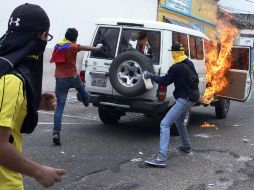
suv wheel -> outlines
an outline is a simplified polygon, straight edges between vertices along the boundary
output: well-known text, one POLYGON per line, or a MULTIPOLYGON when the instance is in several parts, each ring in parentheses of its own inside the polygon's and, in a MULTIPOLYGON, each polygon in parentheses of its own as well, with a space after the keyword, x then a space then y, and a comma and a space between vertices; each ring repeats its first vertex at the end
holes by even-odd
POLYGON ((230 100, 224 99, 219 99, 215 104, 215 112, 216 116, 218 119, 222 119, 226 118, 228 112, 230 107, 230 100))
MULTIPOLYGON (((191 116, 191 111, 189 111, 189 113, 188 111, 184 120, 184 126, 187 127, 189 126, 189 124, 191 116)), ((172 136, 178 136, 179 134, 177 128, 175 124, 174 123, 171 127, 170 131, 172 136)))
POLYGON ((99 106, 98 109, 99 116, 101 121, 106 124, 116 124, 119 120, 121 117, 121 113, 120 115, 118 110, 117 112, 117 109, 113 107, 107 106, 99 106))
POLYGON ((116 57, 110 66, 109 73, 109 78, 112 85, 115 90, 122 95, 129 97, 137 96, 142 94, 147 91, 146 90, 144 82, 142 79, 142 75, 144 71, 148 71, 154 73, 153 66, 149 58, 145 55, 139 52, 133 51, 128 51, 120 54, 116 57))

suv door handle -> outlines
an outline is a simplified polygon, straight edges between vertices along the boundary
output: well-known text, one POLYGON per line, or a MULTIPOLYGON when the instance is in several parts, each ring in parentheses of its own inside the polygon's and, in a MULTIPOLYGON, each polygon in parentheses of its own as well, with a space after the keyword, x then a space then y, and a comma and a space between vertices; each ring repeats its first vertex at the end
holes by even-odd
POLYGON ((99 77, 108 77, 108 74, 110 73, 106 72, 102 72, 98 71, 99 72, 94 71, 90 71, 90 73, 88 73, 92 76, 99 77))
POLYGON ((104 62, 104 65, 109 66, 112 64, 109 62, 104 62))

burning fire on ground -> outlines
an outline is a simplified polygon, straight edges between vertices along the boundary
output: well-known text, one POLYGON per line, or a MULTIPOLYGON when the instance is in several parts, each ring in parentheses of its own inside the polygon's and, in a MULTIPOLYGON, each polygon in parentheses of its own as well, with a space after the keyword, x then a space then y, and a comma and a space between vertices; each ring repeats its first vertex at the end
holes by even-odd
POLYGON ((199 127, 204 128, 215 128, 215 125, 211 124, 207 123, 209 122, 205 122, 199 127))
POLYGON ((207 72, 206 77, 207 87, 204 95, 202 99, 202 103, 208 104, 212 102, 214 98, 214 95, 224 89, 228 84, 228 80, 226 75, 229 70, 231 66, 231 50, 233 43, 234 37, 236 37, 239 31, 235 26, 231 24, 232 18, 228 15, 224 15, 224 18, 219 19, 217 28, 218 35, 217 37, 213 35, 210 37, 211 41, 205 43, 206 55, 206 68, 207 72))

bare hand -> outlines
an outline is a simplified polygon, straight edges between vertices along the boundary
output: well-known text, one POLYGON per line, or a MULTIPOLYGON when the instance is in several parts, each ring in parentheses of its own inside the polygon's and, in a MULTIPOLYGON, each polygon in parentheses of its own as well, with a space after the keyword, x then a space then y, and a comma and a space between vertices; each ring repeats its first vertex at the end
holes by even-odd
POLYGON ((62 169, 58 169, 42 165, 39 171, 38 170, 38 174, 35 178, 41 185, 47 188, 52 186, 56 183, 54 182, 59 182, 61 181, 61 177, 65 174, 65 171, 62 169))
POLYGON ((53 111, 56 107, 56 98, 54 94, 52 93, 45 93, 41 95, 41 100, 40 104, 39 109, 49 111, 53 111))

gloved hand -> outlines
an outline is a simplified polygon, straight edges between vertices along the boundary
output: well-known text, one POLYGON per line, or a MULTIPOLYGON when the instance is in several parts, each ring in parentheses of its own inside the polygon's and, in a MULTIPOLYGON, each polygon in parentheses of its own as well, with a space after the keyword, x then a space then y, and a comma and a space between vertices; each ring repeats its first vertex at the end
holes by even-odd
POLYGON ((103 48, 103 44, 99 43, 96 45, 96 46, 98 53, 100 50, 101 52, 103 48))
POLYGON ((155 75, 154 74, 147 71, 144 71, 143 74, 144 78, 147 79, 151 78, 155 75))

